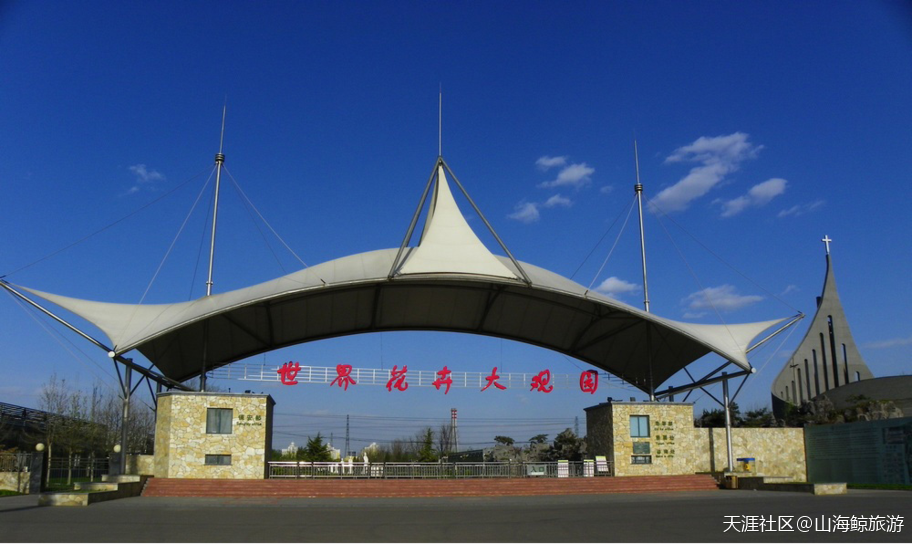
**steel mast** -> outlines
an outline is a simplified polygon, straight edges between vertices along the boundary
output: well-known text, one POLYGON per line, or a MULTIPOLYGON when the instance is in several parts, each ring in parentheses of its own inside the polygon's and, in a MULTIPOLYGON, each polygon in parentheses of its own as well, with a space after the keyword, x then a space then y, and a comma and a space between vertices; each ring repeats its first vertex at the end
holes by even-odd
POLYGON ((219 152, 215 155, 216 177, 212 224, 210 250, 208 270, 208 276, 206 284, 207 287, 206 296, 211 296, 213 281, 213 269, 215 248, 220 184, 220 177, 225 157, 222 152, 224 135, 226 108, 224 105, 220 141, 219 152))
MULTIPOLYGON (((636 177, 635 192, 638 206, 639 218, 639 225, 641 248, 641 256, 643 280, 644 304, 644 308, 647 313, 650 313, 648 291, 645 240, 643 211, 642 200, 642 193, 643 187, 640 181, 637 143, 635 138, 634 143, 635 159, 636 177)), ((649 367, 649 400, 654 402, 656 399, 654 386, 652 377, 651 350, 651 331, 647 323, 646 328, 647 354, 647 363, 649 367)))
MULTIPOLYGON (((220 177, 225 157, 223 153, 223 145, 227 105, 223 105, 223 115, 221 129, 219 151, 215 156, 216 176, 211 233, 210 249, 208 269, 208 275, 206 283, 206 297, 211 296, 213 283, 213 271, 217 226, 218 209, 220 186, 220 177)), ((205 335, 204 333, 203 357, 200 378, 200 392, 205 391, 206 385, 206 375, 208 359, 208 320, 204 325, 205 335)))
POLYGON ((638 158, 637 143, 635 139, 634 143, 635 151, 636 179, 635 190, 638 205, 639 217, 639 226, 641 249, 644 301, 644 308, 646 312, 650 312, 647 279, 646 254, 644 231, 643 208, 642 203, 642 193, 643 187, 640 181, 638 158))

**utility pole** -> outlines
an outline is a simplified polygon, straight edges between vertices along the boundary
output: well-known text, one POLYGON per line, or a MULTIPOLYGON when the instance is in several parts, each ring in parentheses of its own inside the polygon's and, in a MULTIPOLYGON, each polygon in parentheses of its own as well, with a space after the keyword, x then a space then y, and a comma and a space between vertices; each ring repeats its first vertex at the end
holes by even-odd
POLYGON ((454 446, 454 453, 459 451, 458 441, 457 420, 457 409, 452 407, 451 412, 451 433, 454 446))
POLYGON ((349 419, 349 415, 346 415, 346 424, 345 447, 345 456, 349 456, 353 454, 350 449, 350 432, 349 419))
MULTIPOLYGON (((732 426, 731 415, 728 378, 723 379, 723 404, 725 419, 726 440, 728 471, 734 471, 734 464, 732 442, 732 426)), ((727 375, 727 372, 722 372, 723 377, 727 375)))

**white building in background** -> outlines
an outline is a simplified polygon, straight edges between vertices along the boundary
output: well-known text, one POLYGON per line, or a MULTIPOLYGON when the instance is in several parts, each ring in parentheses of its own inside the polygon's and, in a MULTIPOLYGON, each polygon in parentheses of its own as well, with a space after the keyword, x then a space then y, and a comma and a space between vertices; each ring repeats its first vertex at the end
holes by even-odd
MULTIPOLYGON (((326 449, 329 453, 332 460, 336 461, 341 460, 341 452, 338 448, 334 448, 331 443, 325 444, 326 449)), ((292 441, 287 448, 281 449, 282 456, 283 455, 295 456, 300 449, 296 444, 292 441)))
POLYGON ((285 455, 289 455, 293 456, 297 454, 299 447, 295 445, 296 444, 292 441, 289 446, 288 448, 285 448, 281 450, 283 456, 285 455))
POLYGON ((374 457, 379 450, 379 446, 376 442, 372 442, 372 443, 361 450, 362 456, 366 455, 370 457, 374 457))
POLYGON ((327 450, 330 452, 331 460, 336 461, 341 461, 341 450, 332 446, 331 443, 327 445, 327 450))

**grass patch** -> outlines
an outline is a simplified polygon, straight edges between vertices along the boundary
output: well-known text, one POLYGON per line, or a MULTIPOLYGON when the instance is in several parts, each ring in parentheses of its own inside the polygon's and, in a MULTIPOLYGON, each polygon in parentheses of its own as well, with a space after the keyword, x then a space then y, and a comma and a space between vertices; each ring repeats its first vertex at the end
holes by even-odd
POLYGON ((0 497, 7 496, 15 496, 22 495, 22 493, 10 490, 4 490, 0 489, 0 497))
POLYGON ((891 490, 897 490, 912 491, 912 485, 898 484, 847 484, 848 489, 868 489, 891 490))
POLYGON ((51 478, 46 487, 46 491, 51 492, 72 492, 75 484, 78 483, 86 483, 99 482, 100 478, 98 477, 91 479, 87 477, 73 477, 68 484, 66 478, 51 478))

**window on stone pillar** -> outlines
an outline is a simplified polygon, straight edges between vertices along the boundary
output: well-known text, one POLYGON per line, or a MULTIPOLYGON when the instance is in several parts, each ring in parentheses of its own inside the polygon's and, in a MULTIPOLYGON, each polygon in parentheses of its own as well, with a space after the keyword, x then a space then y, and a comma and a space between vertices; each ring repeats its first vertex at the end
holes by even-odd
POLYGON ((205 454, 205 465, 212 465, 231 466, 231 455, 219 454, 205 454))
POLYGON ((206 434, 232 434, 232 429, 233 409, 227 408, 207 408, 206 429, 206 434))
POLYGON ((631 437, 638 438, 650 437, 649 428, 649 415, 630 415, 630 429, 631 437))

